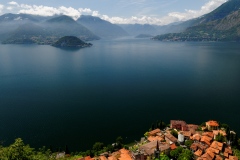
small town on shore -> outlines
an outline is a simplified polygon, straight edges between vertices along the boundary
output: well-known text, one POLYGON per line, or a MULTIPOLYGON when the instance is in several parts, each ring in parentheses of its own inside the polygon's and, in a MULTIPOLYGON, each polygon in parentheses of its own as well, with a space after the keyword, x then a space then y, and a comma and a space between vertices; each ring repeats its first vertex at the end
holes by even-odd
POLYGON ((130 146, 126 146, 119 150, 111 153, 107 152, 101 154, 92 158, 89 156, 77 159, 78 160, 150 160, 154 159, 165 160, 175 159, 180 160, 189 160, 193 159, 198 160, 239 160, 239 143, 240 141, 237 136, 237 133, 231 130, 227 124, 221 124, 214 120, 210 120, 199 125, 193 124, 188 124, 182 120, 171 120, 169 125, 167 127, 162 121, 155 125, 153 125, 149 132, 146 132, 140 141, 130 146))
POLYGON ((145 133, 143 137, 139 138, 139 141, 136 141, 127 145, 123 143, 123 139, 120 137, 117 138, 115 143, 107 145, 107 146, 100 142, 96 142, 93 146, 93 148, 84 152, 71 153, 66 145, 65 151, 54 151, 51 149, 41 148, 37 151, 29 146, 24 144, 20 138, 16 139, 14 143, 8 147, 4 147, 0 145, 0 160, 36 160, 40 159, 49 160, 57 159, 62 160, 240 160, 240 140, 238 137, 236 132, 230 129, 228 125, 214 120, 210 120, 199 125, 193 124, 188 124, 182 120, 170 120, 170 124, 166 125, 164 122, 160 121, 153 123, 149 131, 145 133))

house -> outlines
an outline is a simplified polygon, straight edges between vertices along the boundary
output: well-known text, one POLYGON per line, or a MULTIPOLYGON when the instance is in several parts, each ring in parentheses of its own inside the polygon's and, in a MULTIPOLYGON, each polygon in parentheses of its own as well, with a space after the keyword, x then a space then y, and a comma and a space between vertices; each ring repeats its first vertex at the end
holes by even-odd
POLYGON ((185 136, 183 137, 188 140, 188 138, 189 140, 192 134, 190 131, 184 131, 181 133, 185 136))
POLYGON ((221 152, 223 148, 223 143, 215 141, 213 141, 213 143, 209 146, 212 148, 219 150, 221 152))
POLYGON ((217 149, 210 147, 206 149, 208 150, 205 150, 211 152, 215 154, 219 154, 220 151, 217 149))
POLYGON ((207 136, 202 136, 200 142, 209 146, 211 145, 212 138, 211 138, 207 136))
POLYGON ((159 136, 150 136, 146 139, 149 139, 147 140, 151 142, 154 141, 164 141, 164 138, 163 138, 159 136))
POLYGON ((131 158, 129 150, 123 149, 121 149, 120 152, 120 156, 119 160, 132 160, 132 158, 131 158))
POLYGON ((238 157, 234 156, 229 156, 229 159, 224 159, 227 160, 238 160, 238 157))
POLYGON ((225 148, 224 151, 224 157, 227 158, 234 153, 232 151, 230 148, 225 148))
POLYGON ((216 155, 216 156, 215 160, 223 160, 223 159, 220 155, 216 155))
POLYGON ((217 130, 219 126, 218 122, 213 120, 209 120, 211 121, 206 122, 206 128, 209 130, 217 130))
POLYGON ((201 149, 199 149, 195 152, 194 153, 195 157, 197 158, 201 156, 203 152, 201 149))
POLYGON ((213 139, 214 137, 214 136, 213 132, 205 132, 201 135, 203 136, 207 136, 213 139))
POLYGON ((131 157, 133 158, 131 159, 138 160, 146 160, 147 159, 147 155, 141 152, 137 153, 134 153, 131 157))
POLYGON ((197 133, 198 134, 195 134, 189 138, 194 141, 196 141, 194 142, 200 141, 201 137, 201 135, 197 133))
POLYGON ((213 130, 214 140, 218 134, 220 134, 226 137, 227 135, 225 131, 221 130, 213 130))
POLYGON ((148 143, 147 143, 139 147, 139 150, 143 152, 144 153, 149 156, 153 155, 155 150, 156 150, 157 144, 158 142, 158 147, 160 151, 160 152, 164 152, 165 154, 169 154, 170 150, 170 145, 166 143, 162 143, 158 141, 153 141, 148 143))
POLYGON ((149 136, 156 136, 158 132, 159 134, 161 131, 161 130, 157 128, 158 129, 153 130, 149 132, 149 136))
POLYGON ((175 143, 179 140, 172 135, 173 134, 167 133, 166 132, 165 137, 166 142, 171 143, 169 144, 175 143))
POLYGON ((197 158, 197 160, 213 160, 215 156, 214 154, 210 152, 206 152, 206 153, 201 156, 202 157, 197 158))
POLYGON ((190 147, 190 149, 194 152, 196 152, 198 149, 202 149, 200 150, 205 151, 208 147, 207 146, 200 143, 193 143, 190 147))
POLYGON ((198 125, 192 124, 187 124, 188 131, 189 131, 193 134, 195 134, 196 130, 198 129, 198 125))
POLYGON ((102 160, 106 160, 108 159, 104 156, 99 156, 99 159, 102 160))
POLYGON ((170 128, 179 130, 183 131, 187 131, 188 129, 188 127, 185 121, 179 120, 171 120, 170 123, 170 128))

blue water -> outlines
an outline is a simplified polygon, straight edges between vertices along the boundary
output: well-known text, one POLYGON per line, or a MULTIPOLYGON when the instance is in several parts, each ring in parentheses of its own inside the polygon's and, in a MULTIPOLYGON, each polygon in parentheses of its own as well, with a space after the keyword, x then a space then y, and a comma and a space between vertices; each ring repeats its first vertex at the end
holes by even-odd
POLYGON ((122 136, 125 142, 137 140, 149 129, 152 123, 160 119, 168 123, 172 119, 182 119, 189 123, 195 123, 199 124, 210 119, 215 119, 227 123, 239 133, 240 115, 240 43, 178 42, 162 42, 145 39, 119 39, 117 40, 107 40, 93 41, 93 47, 76 50, 63 50, 49 46, 29 45, 0 45, 0 139, 6 145, 12 143, 16 137, 21 137, 27 143, 34 147, 46 146, 63 147, 67 144, 72 151, 89 149, 95 141, 100 141, 106 144, 114 142, 117 136, 122 136))

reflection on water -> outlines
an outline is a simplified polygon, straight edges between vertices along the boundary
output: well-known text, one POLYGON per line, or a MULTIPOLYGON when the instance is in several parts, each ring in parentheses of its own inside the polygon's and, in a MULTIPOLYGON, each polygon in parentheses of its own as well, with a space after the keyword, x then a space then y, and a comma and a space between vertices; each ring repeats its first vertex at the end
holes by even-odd
POLYGON ((183 43, 151 41, 147 39, 120 39, 113 41, 107 40, 93 41, 93 47, 76 50, 63 50, 49 46, 26 45, 0 45, 0 136, 2 140, 9 144, 17 137, 22 137, 25 142, 37 147, 44 145, 58 147, 68 145, 71 150, 89 149, 95 141, 103 141, 111 144, 117 136, 128 137, 125 141, 137 140, 150 127, 151 123, 161 119, 169 123, 169 119, 183 119, 190 123, 199 123, 211 119, 215 119, 229 124, 236 129, 240 121, 234 117, 239 115, 240 75, 240 62, 239 45, 235 43, 183 43))

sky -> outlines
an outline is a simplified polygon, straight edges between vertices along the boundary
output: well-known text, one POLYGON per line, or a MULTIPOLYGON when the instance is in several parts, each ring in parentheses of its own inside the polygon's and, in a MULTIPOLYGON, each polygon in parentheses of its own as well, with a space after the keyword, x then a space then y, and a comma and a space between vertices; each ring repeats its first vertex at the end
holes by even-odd
POLYGON ((175 22, 188 20, 189 19, 196 18, 210 12, 218 7, 222 4, 228 0, 40 0, 18 0, 14 1, 4 0, 0 0, 0 15, 7 13, 22 13, 38 15, 46 16, 59 15, 63 14, 70 16, 76 20, 78 18, 82 15, 88 15, 97 16, 112 23, 119 24, 133 24, 137 23, 142 24, 149 24, 164 25, 175 22))

